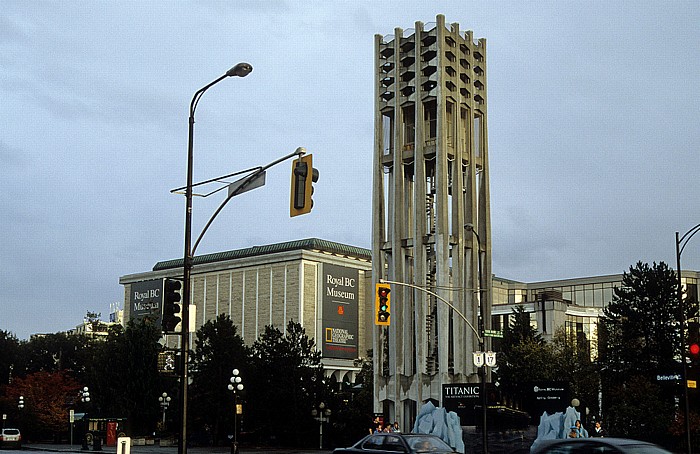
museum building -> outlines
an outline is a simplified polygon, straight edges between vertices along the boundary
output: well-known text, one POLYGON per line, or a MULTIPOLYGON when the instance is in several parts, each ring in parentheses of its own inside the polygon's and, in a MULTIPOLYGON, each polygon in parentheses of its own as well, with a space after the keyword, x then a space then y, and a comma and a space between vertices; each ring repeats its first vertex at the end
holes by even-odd
MULTIPOLYGON (((222 314, 230 316, 246 344, 252 345, 269 325, 284 331, 289 321, 300 323, 322 353, 326 376, 340 383, 353 383, 359 369, 353 362, 372 348, 372 330, 367 326, 372 324, 371 293, 371 255, 369 250, 319 239, 311 238, 198 256, 194 258, 190 320, 194 320, 193 331, 222 314)), ((148 315, 159 318, 159 298, 154 298, 153 304, 143 304, 139 296, 148 293, 141 290, 162 288, 162 278, 182 278, 183 259, 157 262, 151 271, 123 276, 119 279, 124 288, 124 321, 148 315)), ((178 347, 180 336, 167 336, 167 346, 178 347)))

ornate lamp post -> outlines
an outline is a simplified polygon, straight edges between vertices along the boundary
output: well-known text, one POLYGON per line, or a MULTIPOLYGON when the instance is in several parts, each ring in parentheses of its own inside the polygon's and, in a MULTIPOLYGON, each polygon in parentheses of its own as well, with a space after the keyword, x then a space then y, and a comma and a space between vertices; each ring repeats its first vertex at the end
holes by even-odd
POLYGON ((19 396, 18 403, 18 413, 19 411, 18 420, 18 425, 20 425, 19 422, 21 422, 22 418, 22 411, 25 405, 24 398, 24 396, 19 396))
POLYGON ((159 402, 162 410, 162 430, 165 430, 166 420, 166 411, 170 404, 171 398, 166 392, 163 392, 161 396, 158 397, 159 402))
POLYGON ((318 409, 314 408, 311 413, 314 418, 319 422, 319 449, 323 449, 323 423, 330 421, 331 410, 324 405, 326 404, 322 402, 318 405, 318 409))
POLYGON ((242 382, 242 379, 239 375, 239 369, 233 369, 231 378, 227 388, 234 393, 234 425, 233 442, 231 446, 231 454, 238 454, 237 431, 237 417, 239 413, 238 398, 237 393, 243 390, 244 386, 242 382))
MULTIPOLYGON (((86 432, 83 437, 82 445, 81 450, 89 450, 89 445, 92 440, 92 434, 88 430, 88 424, 85 427, 86 432)), ((90 397, 89 389, 86 385, 82 390, 79 391, 81 401, 85 406, 90 402, 91 398, 90 397)), ((83 416, 83 420, 87 420, 85 416, 83 416)))

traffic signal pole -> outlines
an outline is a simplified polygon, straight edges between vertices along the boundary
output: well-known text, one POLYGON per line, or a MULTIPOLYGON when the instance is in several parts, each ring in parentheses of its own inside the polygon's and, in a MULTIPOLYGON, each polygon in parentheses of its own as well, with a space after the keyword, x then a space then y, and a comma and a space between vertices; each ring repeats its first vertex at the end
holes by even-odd
MULTIPOLYGON (((435 297, 452 309, 455 313, 459 315, 465 323, 469 326, 476 336, 480 349, 483 353, 485 346, 483 327, 483 322, 480 323, 481 333, 477 330, 461 311, 448 301, 439 295, 427 289, 408 283, 379 279, 379 284, 391 284, 408 287, 418 290, 435 297)), ((479 374, 482 390, 482 410, 483 450, 484 454, 488 453, 487 417, 487 404, 486 381, 486 366, 485 364, 479 368, 479 374)), ((483 291, 480 284, 479 291, 483 291)), ((483 305, 483 301, 480 303, 483 305)))
POLYGON ((681 272, 681 255, 688 242, 700 229, 700 223, 687 232, 681 237, 679 237, 679 232, 675 232, 676 258, 678 286, 677 290, 678 294, 679 315, 680 323, 680 339, 681 349, 682 377, 684 408, 685 429, 686 437, 687 453, 692 454, 691 432, 689 403, 688 385, 686 355, 687 349, 685 333, 686 329, 686 313, 683 295, 681 272))
POLYGON ((192 237, 192 207, 193 185, 193 150, 195 111, 200 98, 209 88, 230 76, 246 77, 252 70, 252 66, 247 63, 240 63, 229 69, 226 73, 200 89, 194 94, 190 104, 189 117, 186 192, 185 236, 184 245, 183 276, 183 300, 181 330, 181 348, 180 399, 180 432, 178 442, 178 454, 187 454, 187 440, 188 364, 189 336, 189 307, 191 295, 191 286, 190 282, 193 256, 191 245, 192 237))
MULTIPOLYGON (((310 212, 313 204, 311 198, 313 191, 312 183, 318 182, 319 172, 311 166, 312 162, 311 155, 304 156, 306 150, 302 147, 298 147, 295 151, 264 166, 250 169, 253 173, 242 179, 229 185, 229 195, 211 217, 192 247, 192 210, 193 190, 194 186, 221 180, 226 177, 239 174, 240 172, 195 184, 193 182, 193 151, 195 112, 198 103, 204 92, 227 77, 246 77, 252 70, 252 66, 247 63, 239 63, 217 79, 195 92, 190 105, 189 118, 187 168, 186 186, 170 191, 176 193, 185 188, 186 206, 183 269, 181 339, 180 351, 182 363, 179 376, 180 384, 179 402, 180 406, 180 432, 178 440, 178 454, 187 454, 187 424, 188 402, 188 385, 189 377, 188 370, 190 334, 189 317, 189 307, 191 303, 191 278, 194 256, 197 246, 213 221, 226 204, 235 196, 247 191, 264 185, 265 170, 294 156, 307 163, 306 187, 304 210, 302 214, 310 212)), ((206 195, 210 195, 219 191, 217 190, 206 195)))

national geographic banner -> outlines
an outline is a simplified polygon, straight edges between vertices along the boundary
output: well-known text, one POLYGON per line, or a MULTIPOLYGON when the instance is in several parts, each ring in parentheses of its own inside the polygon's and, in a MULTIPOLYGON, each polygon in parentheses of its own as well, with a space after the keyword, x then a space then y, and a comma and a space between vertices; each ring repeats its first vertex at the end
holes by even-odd
POLYGON ((324 264, 322 276, 322 294, 323 316, 322 324, 323 332, 322 353, 325 358, 357 359, 358 354, 358 323, 359 273, 357 269, 328 264, 324 264))

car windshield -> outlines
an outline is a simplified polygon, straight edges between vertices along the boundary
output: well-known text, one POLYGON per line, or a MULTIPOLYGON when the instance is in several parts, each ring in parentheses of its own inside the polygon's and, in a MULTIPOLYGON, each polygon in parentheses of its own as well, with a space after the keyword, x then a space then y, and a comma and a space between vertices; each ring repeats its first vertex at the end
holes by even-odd
POLYGON ((416 452, 428 452, 432 451, 451 452, 452 448, 439 438, 430 436, 422 436, 419 435, 415 436, 407 436, 406 440, 412 450, 416 452))
POLYGON ((4 429, 3 432, 3 434, 8 435, 17 435, 20 433, 18 429, 4 429))

